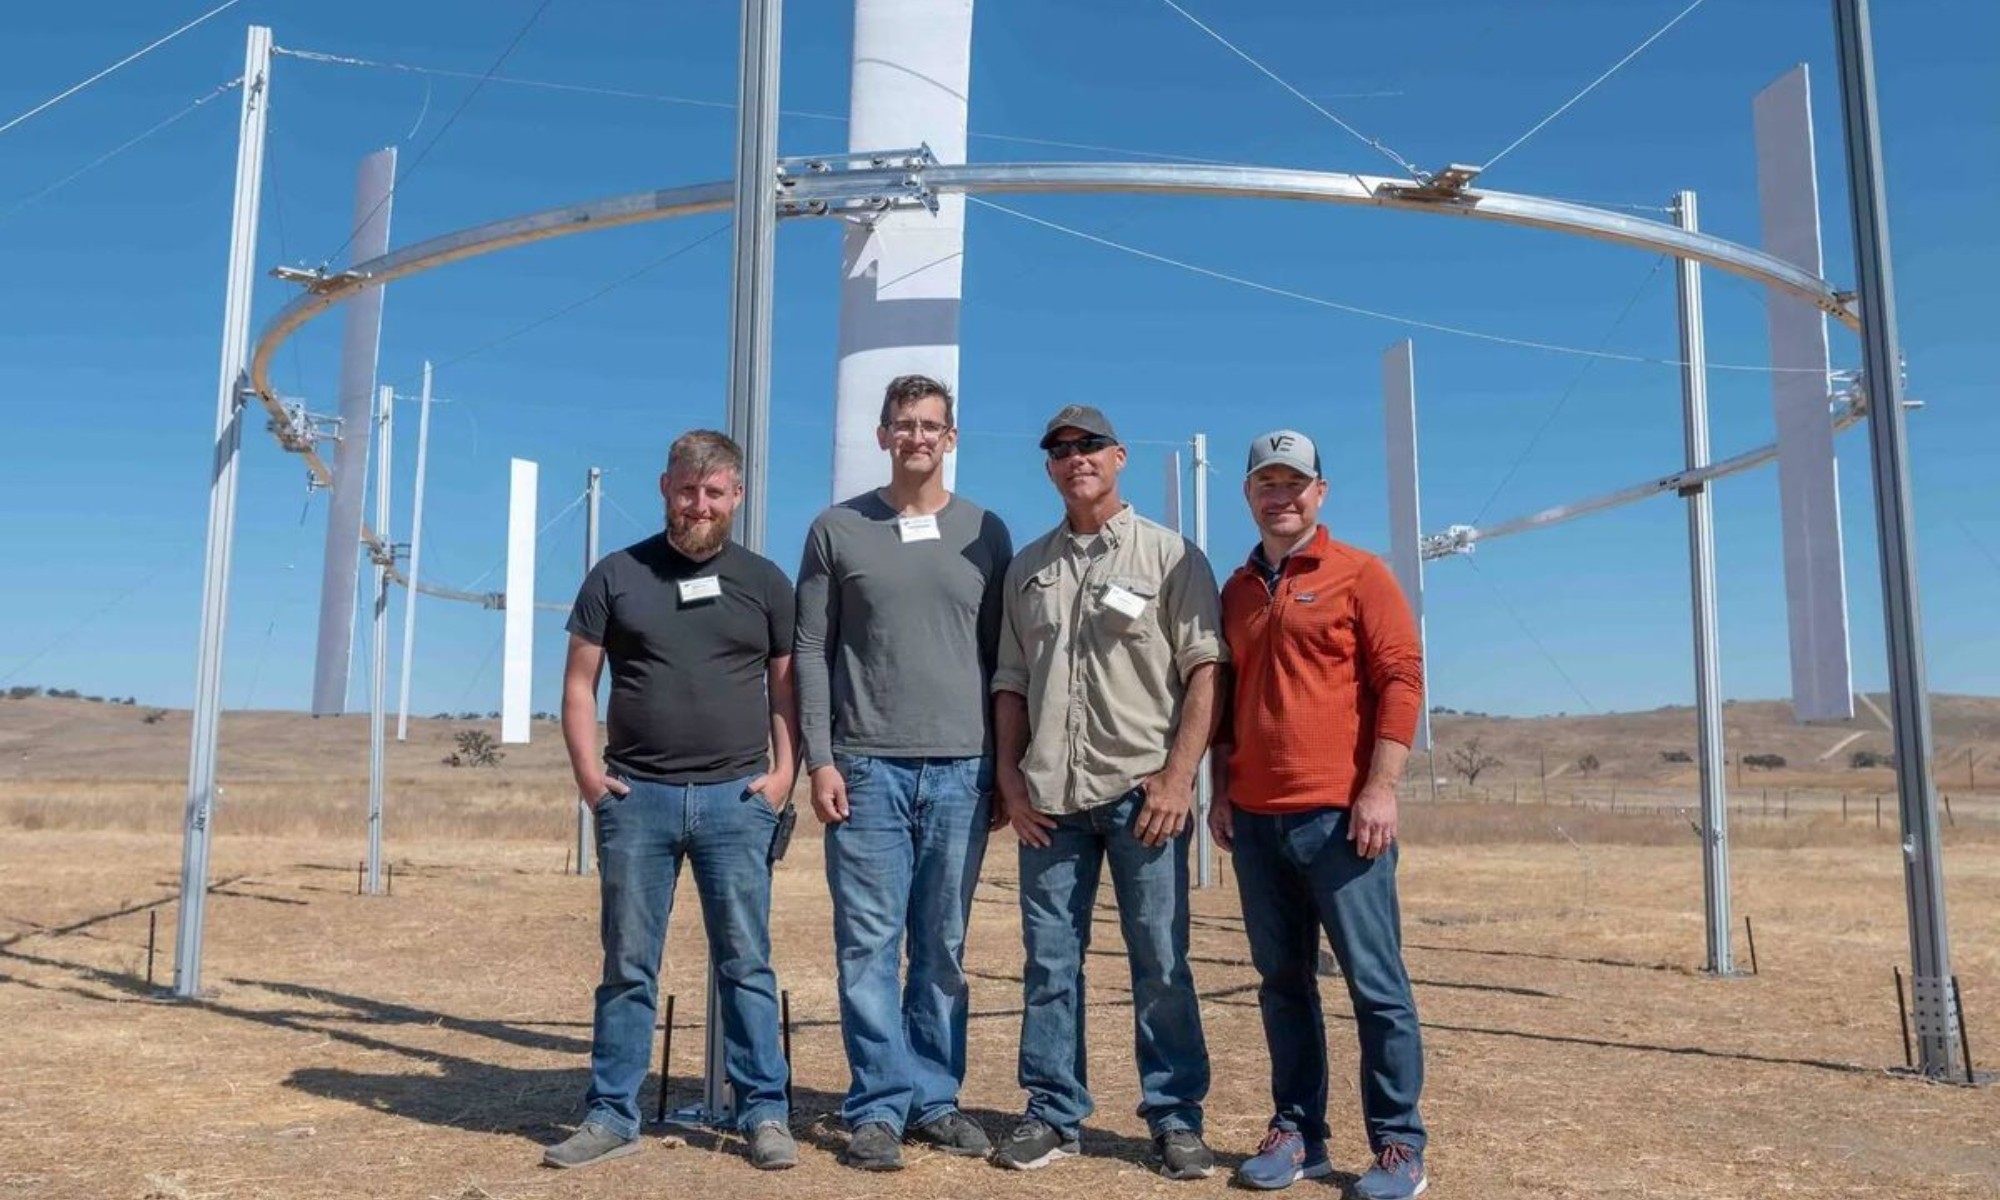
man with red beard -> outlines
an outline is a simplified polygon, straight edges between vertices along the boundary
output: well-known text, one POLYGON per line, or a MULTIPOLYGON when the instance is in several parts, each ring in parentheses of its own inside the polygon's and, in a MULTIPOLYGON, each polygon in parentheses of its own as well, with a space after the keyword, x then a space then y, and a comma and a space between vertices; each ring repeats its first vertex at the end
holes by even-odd
POLYGON ((720 432, 693 431, 674 441, 661 482, 668 530, 603 558, 588 574, 572 611, 562 714, 565 741, 579 793, 592 799, 600 862, 603 975, 596 992, 590 1078, 584 1122, 573 1136, 544 1153, 547 1166, 578 1168, 638 1150, 638 1091, 648 1069, 663 946, 681 863, 691 863, 718 987, 726 1064, 751 1162, 760 1169, 785 1169, 798 1161, 787 1105, 787 1067, 780 1048, 777 986, 769 958, 770 860, 797 766, 798 726, 791 671, 795 612, 792 586, 775 564, 729 541, 734 513, 743 495, 741 450, 720 432), (607 658, 612 674, 607 745, 599 762, 596 688, 607 658))

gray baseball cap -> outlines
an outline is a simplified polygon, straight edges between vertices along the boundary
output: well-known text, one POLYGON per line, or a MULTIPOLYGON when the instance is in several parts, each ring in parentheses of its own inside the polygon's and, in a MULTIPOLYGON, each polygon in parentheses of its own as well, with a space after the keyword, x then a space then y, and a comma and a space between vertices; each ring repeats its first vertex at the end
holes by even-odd
POLYGON ((1046 451, 1055 440, 1055 434, 1063 428, 1075 428, 1090 434, 1102 436, 1116 442, 1118 438, 1111 423, 1100 410, 1093 406, 1072 404, 1064 407, 1048 421, 1039 447, 1046 451))
POLYGON ((1316 445, 1305 434, 1289 429, 1279 429, 1257 436, 1251 444, 1247 458, 1246 477, 1267 466, 1287 466, 1313 478, 1322 476, 1320 458, 1316 445))

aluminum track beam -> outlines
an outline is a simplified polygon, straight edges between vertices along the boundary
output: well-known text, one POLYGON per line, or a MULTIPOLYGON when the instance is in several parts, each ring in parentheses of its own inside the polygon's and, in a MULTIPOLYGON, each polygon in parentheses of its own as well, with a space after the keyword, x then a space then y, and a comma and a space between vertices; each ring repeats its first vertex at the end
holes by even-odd
MULTIPOLYGON (((1470 188, 1442 196, 1409 179, 1280 168, 1148 163, 1015 163, 1007 164, 902 165, 779 178, 779 211, 784 217, 809 216, 857 196, 881 197, 883 206, 914 204, 917 192, 1001 195, 1103 193, 1188 195, 1367 206, 1571 233, 1695 261, 1795 295, 1855 330, 1860 322, 1850 300, 1824 280, 1760 250, 1644 217, 1535 196, 1470 188)), ((277 353, 292 335, 326 310, 365 290, 461 260, 521 245, 605 229, 732 209, 734 181, 725 180, 610 197, 511 217, 432 238, 337 272, 304 277, 305 289, 264 325, 252 349, 246 391, 264 406, 280 429, 292 420, 270 377, 277 353)), ((426 595, 499 607, 498 597, 419 583, 426 595)), ((315 481, 329 484, 332 472, 310 445, 299 451, 315 481)), ((1519 530, 1505 526, 1477 533, 1480 540, 1519 530)), ((1656 493, 1662 484, 1636 488, 1629 500, 1656 493)), ((381 539, 366 527, 362 538, 374 548, 381 539)), ((1435 550, 1427 538, 1426 557, 1438 557, 1452 550, 1435 550)), ((1551 521, 1527 517, 1523 529, 1551 521)))

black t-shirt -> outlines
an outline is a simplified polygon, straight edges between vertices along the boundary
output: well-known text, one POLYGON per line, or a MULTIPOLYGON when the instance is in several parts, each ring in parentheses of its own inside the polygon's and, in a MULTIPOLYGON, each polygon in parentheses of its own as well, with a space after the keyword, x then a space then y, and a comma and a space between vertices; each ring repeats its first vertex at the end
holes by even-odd
POLYGON ((769 710, 765 671, 771 658, 790 654, 794 635, 794 591, 785 574, 768 560, 733 543, 705 562, 696 563, 675 549, 664 532, 600 559, 582 585, 567 626, 570 633, 605 649, 612 673, 605 764, 620 775, 676 783, 713 783, 768 770, 769 710))

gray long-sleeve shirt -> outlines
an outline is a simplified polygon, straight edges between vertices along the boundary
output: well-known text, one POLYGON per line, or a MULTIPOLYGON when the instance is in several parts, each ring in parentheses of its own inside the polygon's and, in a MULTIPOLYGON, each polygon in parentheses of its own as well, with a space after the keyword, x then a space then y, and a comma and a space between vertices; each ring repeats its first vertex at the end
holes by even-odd
POLYGON ((830 763, 834 753, 905 757, 971 757, 991 753, 990 688, 1002 610, 1001 588, 1013 552, 1009 531, 999 518, 957 495, 935 516, 935 531, 921 518, 909 530, 877 491, 832 506, 816 519, 807 536, 797 587, 798 610, 794 665, 808 770, 830 763))

